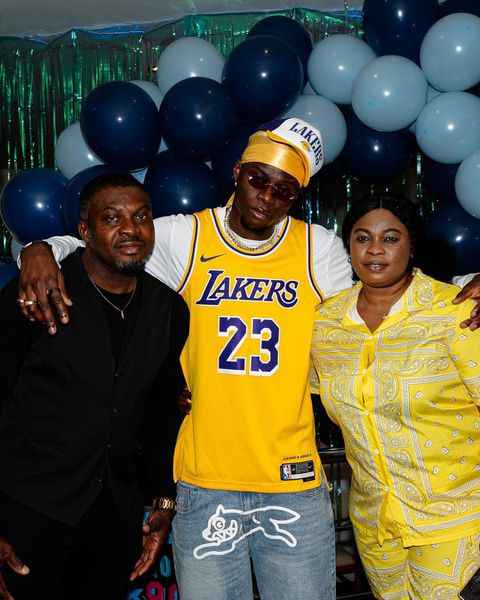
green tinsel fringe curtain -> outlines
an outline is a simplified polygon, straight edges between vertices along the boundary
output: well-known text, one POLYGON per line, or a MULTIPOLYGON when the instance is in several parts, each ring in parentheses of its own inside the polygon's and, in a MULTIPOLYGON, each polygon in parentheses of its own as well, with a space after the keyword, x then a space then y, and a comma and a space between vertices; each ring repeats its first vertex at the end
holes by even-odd
MULTIPOLYGON (((197 36, 211 41, 226 57, 234 46, 244 40, 249 30, 256 22, 265 17, 266 13, 239 13, 231 14, 190 16, 172 23, 164 24, 145 33, 114 34, 106 31, 95 32, 71 31, 47 43, 16 38, 0 38, 0 185, 17 171, 37 167, 54 167, 54 144, 61 131, 79 119, 82 101, 93 88, 107 81, 140 79, 154 80, 157 61, 162 50, 175 39, 182 36, 197 36)), ((299 206, 299 214, 308 220, 336 229, 341 222, 349 197, 368 191, 369 187, 340 175, 334 178, 316 177, 299 206)), ((357 11, 329 14, 303 9, 291 9, 267 14, 280 14, 294 18, 305 26, 316 41, 330 34, 347 32, 361 35, 361 14, 357 11)), ((409 188, 409 195, 418 198, 419 192, 416 188, 416 166, 412 165, 413 178, 406 175, 391 185, 409 188)), ((0 234, 0 259, 9 256, 9 238, 4 229, 0 234)))

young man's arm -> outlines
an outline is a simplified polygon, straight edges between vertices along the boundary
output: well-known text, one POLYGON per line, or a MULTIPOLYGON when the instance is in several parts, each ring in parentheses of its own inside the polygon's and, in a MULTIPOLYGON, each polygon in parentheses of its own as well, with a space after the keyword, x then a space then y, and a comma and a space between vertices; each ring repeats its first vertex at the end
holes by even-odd
MULTIPOLYGON (((25 247, 21 254, 21 273, 19 282, 18 297, 22 302, 21 311, 27 319, 46 323, 50 334, 56 333, 56 321, 58 317, 63 324, 68 323, 69 317, 68 307, 72 305, 58 263, 83 244, 80 240, 69 236, 51 238, 45 242, 36 242, 25 247)), ((170 287, 176 289, 187 265, 194 225, 194 217, 190 215, 176 215, 154 219, 155 233, 155 243, 153 252, 146 266, 146 271, 170 287)))
POLYGON ((315 282, 325 298, 329 297, 339 292, 352 286, 352 271, 348 256, 341 239, 332 231, 325 228, 319 225, 312 225, 312 245, 313 275, 315 282))

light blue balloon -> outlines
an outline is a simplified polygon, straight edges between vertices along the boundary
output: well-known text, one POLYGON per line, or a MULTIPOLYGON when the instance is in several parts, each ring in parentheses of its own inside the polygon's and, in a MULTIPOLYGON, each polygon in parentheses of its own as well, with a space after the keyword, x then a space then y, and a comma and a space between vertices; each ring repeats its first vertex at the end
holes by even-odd
POLYGON ((455 188, 457 197, 459 202, 466 211, 476 218, 480 218, 480 149, 479 149, 463 161, 459 167, 455 179, 455 188))
POLYGON ((13 237, 12 238, 10 246, 11 255, 14 262, 16 263, 22 249, 23 249, 24 245, 13 237))
POLYGON ((472 14, 458 13, 446 16, 433 25, 427 33, 421 46, 420 59, 422 68, 428 80, 433 87, 443 91, 461 91, 466 90, 480 82, 480 18, 472 14))
POLYGON ((132 171, 130 172, 133 177, 138 181, 143 184, 144 183, 147 170, 147 168, 136 171, 132 171))
MULTIPOLYGON (((429 102, 441 94, 443 92, 441 92, 430 86, 428 86, 427 95, 427 103, 429 102)), ((417 121, 416 121, 410 126, 409 131, 415 134, 416 130, 416 125, 417 121)))
POLYGON ((164 96, 171 87, 182 80, 192 77, 202 77, 212 79, 221 83, 223 69, 225 60, 217 49, 210 43, 200 38, 194 37, 183 37, 173 42, 164 49, 159 58, 157 70, 157 81, 160 91, 164 96))
POLYGON ((316 92, 326 98, 338 104, 351 104, 352 100, 353 84, 362 69, 376 57, 374 51, 363 41, 351 35, 337 34, 326 37, 315 45, 308 61, 308 73, 309 81, 316 92))
POLYGON ((158 110, 163 99, 163 95, 161 93, 159 87, 155 83, 147 81, 139 80, 134 80, 129 82, 134 84, 144 90, 148 94, 155 104, 158 110))
POLYGON ((360 73, 354 84, 352 102, 353 108, 358 118, 369 127, 381 132, 392 132, 408 127, 413 123, 426 103, 427 91, 427 81, 421 69, 412 61, 401 56, 387 55, 378 58, 369 63, 360 73))
POLYGON ((447 164, 453 164, 460 163, 471 154, 480 148, 480 99, 473 95, 465 92, 447 92, 439 95, 426 105, 417 119, 416 134, 417 143, 423 152, 435 161, 447 164))
POLYGON ((325 164, 331 163, 340 153, 345 145, 347 134, 347 127, 345 118, 340 110, 334 103, 327 99, 317 95, 301 95, 294 104, 283 116, 286 117, 295 117, 303 119, 312 125, 320 131, 324 145, 325 159, 325 164))
POLYGON ((313 88, 309 82, 308 81, 304 88, 302 93, 305 95, 316 95, 317 93, 313 88))
POLYGON ((91 149, 86 142, 80 129, 80 122, 75 122, 61 133, 55 145, 55 164, 60 171, 66 178, 70 179, 78 173, 90 167, 104 163, 91 149))

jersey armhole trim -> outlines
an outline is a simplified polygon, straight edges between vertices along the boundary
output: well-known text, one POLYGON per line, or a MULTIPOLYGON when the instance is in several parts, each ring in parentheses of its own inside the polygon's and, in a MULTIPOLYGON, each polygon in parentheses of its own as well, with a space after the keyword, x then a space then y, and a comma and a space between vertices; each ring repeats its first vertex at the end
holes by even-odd
POLYGON ((312 224, 306 224, 307 236, 307 256, 308 266, 307 270, 310 283, 314 291, 318 297, 320 301, 320 303, 324 302, 325 298, 315 279, 313 265, 313 252, 314 250, 312 240, 312 224))
POLYGON ((200 223, 196 214, 193 214, 194 220, 194 229, 191 241, 189 253, 189 257, 187 263, 184 273, 176 291, 179 293, 183 292, 190 278, 195 260, 197 251, 197 246, 200 223))

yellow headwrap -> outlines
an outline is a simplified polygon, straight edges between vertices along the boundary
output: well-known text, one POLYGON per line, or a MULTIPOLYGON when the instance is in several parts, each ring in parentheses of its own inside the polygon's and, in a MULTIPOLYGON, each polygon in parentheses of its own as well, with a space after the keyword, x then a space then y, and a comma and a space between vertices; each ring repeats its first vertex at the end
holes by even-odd
POLYGON ((303 153, 295 146, 284 139, 276 135, 270 131, 258 131, 250 136, 248 145, 241 156, 240 163, 258 162, 270 165, 279 169, 294 177, 302 187, 306 187, 310 179, 310 162, 307 156, 303 153))

